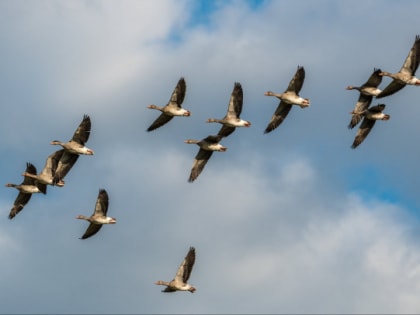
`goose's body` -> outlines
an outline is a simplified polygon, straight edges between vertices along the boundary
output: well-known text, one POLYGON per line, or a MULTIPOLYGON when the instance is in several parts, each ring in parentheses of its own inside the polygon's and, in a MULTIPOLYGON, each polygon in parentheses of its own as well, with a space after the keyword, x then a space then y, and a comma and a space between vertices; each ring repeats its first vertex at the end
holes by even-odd
POLYGON ((362 122, 358 130, 355 138, 351 148, 355 149, 359 145, 363 142, 370 132, 375 124, 376 120, 389 120, 390 118, 389 114, 384 114, 383 111, 385 108, 385 104, 380 104, 366 109, 362 112, 354 113, 364 117, 362 122))
MULTIPOLYGON (((347 86, 347 90, 359 90, 359 97, 353 111, 357 113, 362 112, 367 109, 370 105, 374 96, 378 96, 381 91, 378 87, 382 80, 382 76, 379 74, 382 72, 381 69, 374 69, 374 71, 369 78, 363 85, 359 87, 355 86, 347 86)), ((348 126, 349 130, 353 128, 362 120, 363 116, 359 114, 352 114, 351 120, 348 126)))
POLYGON ((196 288, 190 284, 188 282, 193 266, 195 262, 195 248, 191 246, 188 252, 183 261, 179 267, 175 276, 172 280, 168 282, 159 280, 154 284, 159 285, 163 285, 167 287, 161 292, 188 291, 192 293, 196 292, 196 288))
MULTIPOLYGON (((8 183, 4 186, 16 188, 19 192, 14 202, 14 206, 9 213, 8 219, 13 219, 24 207, 28 203, 31 198, 32 194, 37 193, 41 193, 46 194, 46 185, 38 183, 34 178, 28 177, 24 177, 23 182, 19 185, 8 183)), ((32 174, 36 175, 37 171, 34 165, 28 162, 26 168, 25 173, 32 174)))
POLYGON ((95 209, 92 215, 89 217, 83 215, 79 215, 75 218, 85 220, 90 223, 87 229, 81 239, 85 239, 90 237, 96 234, 101 228, 103 224, 116 224, 116 219, 112 217, 107 216, 109 201, 108 194, 104 189, 100 189, 95 206, 95 209))
POLYGON ((70 170, 74 165, 80 155, 93 155, 94 151, 86 147, 85 145, 89 138, 91 130, 91 121, 89 115, 84 115, 83 119, 74 133, 72 138, 69 142, 65 143, 56 140, 51 142, 51 144, 56 145, 61 145, 64 150, 62 155, 59 161, 55 171, 53 181, 55 185, 62 186, 64 185, 64 178, 70 170))
POLYGON ((294 76, 290 82, 288 87, 284 93, 275 93, 271 91, 264 92, 266 96, 273 96, 279 98, 280 102, 277 108, 265 130, 264 133, 268 133, 272 131, 278 127, 283 121, 287 116, 291 109, 293 105, 297 105, 303 108, 308 107, 310 103, 309 99, 300 97, 299 93, 303 85, 305 77, 305 71, 303 67, 298 67, 298 68, 294 76))
POLYGON ((420 86, 420 78, 415 77, 415 73, 419 65, 420 61, 420 35, 417 35, 415 39, 414 43, 399 72, 393 73, 383 71, 379 74, 382 76, 387 76, 393 79, 391 83, 386 87, 383 90, 376 98, 380 98, 391 95, 395 93, 403 88, 407 85, 411 85, 420 86))
POLYGON ((215 150, 216 151, 223 152, 228 149, 219 143, 223 137, 219 135, 210 135, 202 140, 197 140, 189 139, 184 141, 185 143, 192 144, 197 144, 200 148, 198 152, 195 157, 193 164, 188 181, 193 182, 200 174, 215 150))
MULTIPOLYGON (((26 171, 22 175, 26 177, 29 177, 35 180, 40 184, 38 185, 54 185, 53 181, 56 170, 59 162, 64 152, 64 148, 60 150, 56 151, 51 154, 48 156, 44 167, 40 174, 34 174, 26 171)), ((65 183, 60 183, 58 186, 62 187, 65 183)))
POLYGON ((242 110, 243 100, 243 90, 241 84, 237 82, 235 82, 233 91, 232 92, 229 103, 227 113, 223 119, 210 118, 206 121, 209 123, 214 122, 219 123, 223 125, 217 134, 226 138, 229 135, 238 127, 248 127, 252 124, 248 121, 241 119, 240 116, 242 110))
POLYGON ((161 111, 160 116, 148 127, 147 131, 149 132, 158 128, 164 125, 170 121, 174 116, 190 116, 190 111, 183 108, 182 104, 184 100, 186 92, 186 84, 185 79, 181 77, 178 82, 177 85, 173 91, 171 97, 169 101, 166 105, 162 107, 152 104, 146 107, 150 109, 155 109, 161 111))

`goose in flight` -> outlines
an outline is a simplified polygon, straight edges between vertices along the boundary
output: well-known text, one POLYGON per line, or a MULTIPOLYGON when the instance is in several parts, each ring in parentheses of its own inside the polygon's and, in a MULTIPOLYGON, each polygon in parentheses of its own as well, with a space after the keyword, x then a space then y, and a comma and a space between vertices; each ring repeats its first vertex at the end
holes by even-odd
POLYGON ((162 107, 152 104, 146 107, 150 109, 155 109, 161 111, 161 113, 155 120, 148 128, 147 131, 149 132, 158 128, 164 125, 170 121, 174 116, 189 116, 191 115, 190 111, 183 108, 182 105, 186 92, 186 84, 185 80, 182 76, 178 81, 177 85, 173 91, 171 97, 169 101, 166 105, 162 107))
POLYGON ((190 247, 188 252, 178 269, 176 274, 174 278, 170 282, 162 281, 158 281, 154 283, 157 285, 163 285, 167 287, 161 292, 188 291, 192 293, 196 292, 196 288, 187 282, 190 276, 193 266, 195 262, 195 258, 196 256, 194 247, 190 247))
POLYGON ((228 149, 219 143, 223 137, 219 135, 210 135, 205 138, 201 140, 190 139, 183 141, 188 144, 197 144, 200 148, 198 152, 195 157, 193 164, 188 181, 189 182, 193 182, 200 174, 215 150, 216 151, 224 152, 228 149))
POLYGON ((243 90, 241 84, 237 82, 235 82, 233 90, 231 94, 230 101, 229 101, 227 113, 223 119, 209 118, 206 122, 210 123, 213 122, 219 123, 223 125, 218 133, 218 135, 225 137, 229 135, 234 131, 236 127, 247 127, 252 126, 250 122, 239 118, 242 110, 243 100, 243 90))
MULTIPOLYGON (((375 68, 373 73, 371 74, 369 78, 363 85, 359 86, 347 86, 346 89, 349 90, 355 90, 359 91, 359 97, 357 102, 354 108, 353 112, 362 112, 369 107, 372 101, 373 97, 377 95, 382 92, 378 87, 382 80, 382 76, 379 74, 382 72, 381 69, 377 69, 375 68)), ((349 130, 353 128, 362 120, 363 116, 359 114, 352 114, 351 120, 348 126, 349 130)))
POLYGON ((415 73, 419 65, 420 61, 420 35, 416 35, 414 43, 399 72, 391 73, 383 71, 379 74, 382 76, 387 76, 393 79, 391 83, 383 89, 383 91, 376 97, 379 98, 385 97, 395 93, 403 88, 407 85, 411 85, 420 86, 420 79, 415 77, 415 73))
POLYGON ((56 145, 61 145, 64 149, 63 153, 59 161, 54 175, 53 182, 55 185, 62 186, 64 185, 64 178, 70 170, 74 165, 80 155, 93 155, 94 151, 91 149, 86 147, 85 145, 89 138, 91 130, 91 121, 89 115, 84 115, 83 119, 74 133, 72 139, 65 143, 61 142, 57 140, 52 141, 51 144, 56 145))
POLYGON ((116 224, 116 219, 112 217, 107 216, 109 200, 106 190, 100 188, 95 207, 93 214, 89 217, 83 215, 79 215, 75 218, 85 220, 91 223, 90 224, 81 238, 82 239, 86 239, 96 234, 101 228, 103 224, 116 224))
POLYGON ((309 99, 300 97, 299 93, 303 85, 305 77, 305 71, 303 67, 298 66, 297 70, 294 76, 290 82, 288 87, 285 92, 281 93, 275 93, 271 91, 264 92, 266 96, 274 96, 281 100, 277 108, 265 130, 264 133, 268 133, 272 131, 278 127, 283 121, 287 116, 293 105, 298 105, 302 108, 308 107, 310 103, 309 99))
MULTIPOLYGON (((65 150, 66 149, 61 149, 54 152, 47 157, 45 165, 43 169, 40 174, 38 174, 26 171, 21 175, 32 178, 36 180, 39 184, 48 185, 54 185, 54 176, 59 162, 65 150)), ((64 186, 64 182, 61 182, 56 184, 60 187, 64 186)), ((46 186, 45 189, 46 191, 46 186)))
POLYGON ((362 122, 358 130, 355 138, 351 148, 355 149, 358 146, 363 142, 370 132, 375 124, 376 120, 390 120, 390 115, 382 113, 385 108, 385 104, 379 104, 377 105, 366 109, 362 112, 355 113, 364 117, 362 122))
MULTIPOLYGON (((13 219, 25 206, 31 198, 32 194, 37 193, 41 193, 46 194, 46 185, 38 182, 32 177, 24 177, 23 181, 20 185, 8 183, 4 186, 16 188, 19 192, 14 202, 13 208, 10 210, 8 218, 13 219)), ((37 171, 34 165, 30 163, 27 163, 25 173, 32 174, 36 175, 37 171)))

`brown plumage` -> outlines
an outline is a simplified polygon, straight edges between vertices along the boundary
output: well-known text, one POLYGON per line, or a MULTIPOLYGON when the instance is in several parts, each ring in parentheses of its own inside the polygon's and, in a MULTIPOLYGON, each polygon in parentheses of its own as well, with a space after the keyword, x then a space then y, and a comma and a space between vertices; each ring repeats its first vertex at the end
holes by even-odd
POLYGON ((379 74, 385 76, 391 77, 393 79, 391 83, 386 87, 383 90, 377 97, 378 98, 386 97, 395 93, 403 88, 407 85, 413 85, 420 86, 420 79, 415 77, 415 73, 419 65, 420 61, 420 35, 416 35, 414 43, 399 72, 395 73, 391 73, 384 71, 379 74))
MULTIPOLYGON (((369 107, 371 103, 374 95, 375 96, 382 92, 378 87, 382 80, 382 76, 378 75, 382 72, 381 69, 377 69, 375 68, 373 73, 371 74, 369 78, 364 84, 359 87, 353 86, 347 86, 346 90, 356 90, 360 91, 358 100, 354 108, 353 112, 362 112, 369 107)), ((363 116, 357 114, 353 114, 350 122, 347 128, 351 129, 355 127, 363 118, 363 116)))
MULTIPOLYGON (((15 200, 12 209, 10 210, 8 218, 13 219, 25 206, 30 200, 33 193, 41 193, 46 194, 46 185, 38 183, 34 178, 25 176, 23 182, 19 185, 8 183, 4 186, 16 188, 19 192, 15 200)), ((37 171, 34 165, 30 163, 27 163, 25 173, 37 175, 37 171)))
POLYGON ((219 143, 223 137, 219 135, 210 135, 205 138, 201 140, 197 140, 189 139, 184 141, 185 143, 192 144, 197 144, 200 148, 198 152, 195 157, 193 164, 188 181, 189 182, 193 182, 200 174, 204 168, 206 164, 212 155, 214 151, 218 151, 223 152, 228 149, 219 143))
POLYGON ((175 276, 174 279, 169 282, 163 281, 158 281, 154 284, 159 285, 164 285, 167 287, 161 292, 188 291, 192 293, 196 291, 195 287, 187 283, 191 274, 192 269, 194 265, 196 256, 194 247, 190 247, 188 252, 183 261, 179 267, 175 276))
POLYGON ((54 175, 53 182, 56 185, 64 185, 64 178, 76 162, 80 154, 88 155, 92 155, 94 154, 93 150, 89 149, 85 145, 89 138, 91 131, 91 121, 89 115, 84 115, 83 119, 74 133, 72 139, 66 143, 62 143, 58 141, 53 141, 52 144, 58 144, 64 147, 64 151, 59 161, 54 175))
POLYGON ((384 114, 383 111, 385 108, 385 104, 379 104, 377 105, 366 109, 362 112, 358 113, 364 117, 362 122, 358 130, 355 138, 351 148, 355 149, 357 147, 363 142, 370 132, 375 124, 376 120, 389 120, 391 115, 384 114))
POLYGON ((82 239, 86 239, 96 234, 101 228, 103 224, 115 224, 117 219, 107 216, 108 207, 109 203, 109 198, 107 193, 105 189, 100 189, 95 206, 95 209, 92 215, 89 217, 83 215, 79 215, 75 218, 85 220, 91 223, 90 224, 81 238, 82 239))
POLYGON ((184 100, 186 92, 186 84, 185 80, 182 76, 178 81, 177 85, 173 91, 170 99, 168 103, 164 107, 160 107, 153 104, 150 105, 146 108, 154 109, 158 110, 162 112, 154 122, 148 127, 147 131, 149 132, 158 128, 164 125, 170 121, 174 116, 190 116, 190 111, 183 108, 182 104, 184 100))
POLYGON ((270 121, 265 130, 264 133, 268 133, 272 131, 278 127, 284 120, 286 118, 292 107, 292 105, 299 105, 302 109, 310 105, 309 99, 300 97, 299 93, 303 85, 305 77, 305 71, 303 67, 298 66, 297 70, 293 78, 289 83, 288 87, 284 93, 276 93, 268 91, 264 94, 267 96, 274 96, 281 100, 276 110, 272 116, 270 121))

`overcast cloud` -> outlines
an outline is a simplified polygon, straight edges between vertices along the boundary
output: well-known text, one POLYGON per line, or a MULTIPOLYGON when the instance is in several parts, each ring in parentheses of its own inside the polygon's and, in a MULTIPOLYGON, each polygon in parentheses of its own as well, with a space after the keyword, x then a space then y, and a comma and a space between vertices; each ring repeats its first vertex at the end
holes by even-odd
MULTIPOLYGON (((416 313, 420 312, 419 179, 418 159, 420 152, 417 142, 420 88, 408 86, 394 95, 381 99, 392 119, 377 122, 369 137, 355 150, 350 148, 357 130, 346 129, 359 92, 345 90, 346 85, 362 85, 376 67, 393 73, 399 70, 420 29, 418 21, 419 1, 368 1, 360 2, 328 1, 216 1, 211 5, 196 1, 0 1, 0 111, 1 177, 4 183, 20 183, 26 162, 32 162, 40 172, 47 156, 57 148, 50 145, 50 140, 69 140, 85 113, 92 118, 92 132, 87 145, 95 151, 94 156, 81 156, 67 176, 65 188, 49 187, 47 195, 35 195, 13 220, 6 219, 18 192, 4 187, 0 202, 2 213, 0 223, 1 313, 196 313, 416 313), (185 138, 201 139, 220 130, 220 125, 204 123, 208 117, 223 118, 235 82, 240 82, 244 90, 244 104, 241 118, 251 121, 252 127, 239 129, 222 142, 229 149, 223 153, 215 152, 196 182, 186 182, 199 146, 183 144, 185 138), (263 95, 265 91, 283 92, 299 65, 306 67, 306 79, 300 94, 312 101, 308 108, 295 107, 280 127, 266 135, 264 130, 279 101, 263 95), (191 117, 176 117, 168 124, 150 133, 145 130, 160 113, 146 108, 148 104, 165 105, 181 75, 186 78, 187 92, 183 106, 191 111, 191 117), (107 189, 110 198, 109 215, 117 218, 117 224, 103 227, 96 236, 80 241, 88 223, 74 218, 79 214, 92 214, 99 188, 107 189), (196 292, 161 293, 162 287, 153 284, 158 280, 171 280, 190 245, 195 247, 198 255, 190 280, 197 288, 196 292)), ((381 88, 391 81, 384 77, 381 88)))

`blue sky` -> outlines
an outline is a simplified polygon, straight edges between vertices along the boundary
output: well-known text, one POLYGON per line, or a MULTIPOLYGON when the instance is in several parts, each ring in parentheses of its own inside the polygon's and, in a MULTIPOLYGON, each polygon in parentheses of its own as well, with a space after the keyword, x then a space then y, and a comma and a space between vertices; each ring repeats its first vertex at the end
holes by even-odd
MULTIPOLYGON (((345 90, 346 85, 362 85, 376 67, 392 72, 399 70, 419 30, 419 1, 365 1, 361 6, 350 2, 324 1, 19 1, 0 1, 0 58, 1 176, 4 183, 20 183, 26 163, 31 161, 40 172, 47 156, 57 148, 50 145, 50 140, 68 140, 86 113, 92 118, 92 131, 88 144, 96 155, 80 157, 66 178, 66 187, 49 187, 47 195, 36 195, 12 221, 7 218, 18 191, 4 187, 1 195, 0 244, 0 303, 2 313, 103 314, 206 313, 419 313, 420 273, 418 167, 420 148, 417 143, 420 88, 411 86, 381 100, 392 119, 378 122, 367 138, 356 150, 350 148, 357 131, 346 128, 359 93, 345 90), (182 143, 187 138, 199 139, 218 132, 220 125, 204 123, 207 118, 223 118, 235 82, 241 82, 245 94, 241 118, 251 121, 252 127, 237 130, 222 142, 229 150, 214 154, 195 183, 186 182, 198 147, 182 143), (309 108, 293 108, 284 123, 268 135, 263 132, 279 101, 263 95, 265 91, 283 92, 299 65, 306 67, 306 79, 300 94, 312 100, 309 108), (178 118, 151 133, 145 131, 159 113, 146 108, 149 104, 165 105, 180 76, 186 77, 187 91, 183 106, 191 111, 191 116, 178 118), (74 218, 79 214, 92 214, 99 188, 107 189, 110 199, 109 214, 117 219, 117 224, 103 227, 96 236, 80 241, 88 223, 74 218), (198 291, 163 294, 156 280, 171 280, 189 247, 194 245, 198 255, 190 280, 198 291)), ((381 88, 391 81, 384 77, 381 88)))

